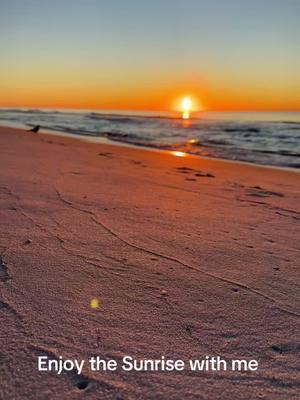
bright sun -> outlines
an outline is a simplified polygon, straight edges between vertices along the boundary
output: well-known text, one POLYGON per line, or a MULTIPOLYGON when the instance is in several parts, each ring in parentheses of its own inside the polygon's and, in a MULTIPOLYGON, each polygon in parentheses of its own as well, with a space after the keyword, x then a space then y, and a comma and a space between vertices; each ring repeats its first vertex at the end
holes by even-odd
POLYGON ((185 119, 189 119, 191 110, 192 110, 192 101, 190 97, 185 97, 182 102, 182 111, 183 109, 182 118, 185 119))

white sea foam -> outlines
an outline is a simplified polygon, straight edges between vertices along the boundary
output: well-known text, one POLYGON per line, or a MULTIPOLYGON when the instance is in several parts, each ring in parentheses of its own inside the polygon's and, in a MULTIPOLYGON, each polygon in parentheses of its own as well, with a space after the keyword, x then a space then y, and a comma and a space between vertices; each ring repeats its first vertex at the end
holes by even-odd
POLYGON ((187 121, 169 113, 159 113, 115 112, 111 111, 79 110, 15 109, 2 109, 0 111, 0 124, 27 127, 38 125, 45 129, 72 134, 99 137, 105 137, 110 140, 129 143, 144 146, 183 151, 194 154, 264 164, 300 168, 300 113, 202 113, 187 121))

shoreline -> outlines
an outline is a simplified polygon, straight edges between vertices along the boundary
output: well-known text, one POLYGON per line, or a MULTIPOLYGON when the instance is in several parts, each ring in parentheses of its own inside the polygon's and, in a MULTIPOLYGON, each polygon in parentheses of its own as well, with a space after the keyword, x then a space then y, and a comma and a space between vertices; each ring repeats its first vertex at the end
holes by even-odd
MULTIPOLYGON (((97 137, 80 134, 70 133, 66 133, 62 131, 47 129, 42 128, 37 134, 49 135, 53 135, 66 138, 70 138, 83 141, 88 143, 101 144, 110 146, 118 146, 122 147, 161 153, 164 154, 173 154, 177 152, 176 150, 161 149, 149 146, 134 144, 118 141, 111 140, 105 137, 97 137)), ((262 164, 251 162, 237 160, 233 160, 219 157, 213 157, 201 155, 197 155, 188 153, 184 153, 185 155, 182 157, 189 157, 199 159, 203 159, 214 160, 227 163, 238 164, 250 166, 259 167, 269 169, 282 170, 286 170, 292 172, 300 173, 300 168, 287 167, 274 165, 262 164)), ((16 124, 6 125, 0 125, 1 128, 9 128, 16 129, 27 132, 27 129, 14 126, 16 124)), ((179 153, 182 153, 180 150, 179 153)))

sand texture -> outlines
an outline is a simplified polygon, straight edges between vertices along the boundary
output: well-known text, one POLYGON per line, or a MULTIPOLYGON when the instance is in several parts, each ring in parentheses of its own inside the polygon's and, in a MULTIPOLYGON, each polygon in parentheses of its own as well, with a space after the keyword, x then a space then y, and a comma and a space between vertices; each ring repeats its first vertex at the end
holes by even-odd
POLYGON ((300 173, 190 157, 176 157, 172 155, 121 147, 87 143, 77 140, 7 128, 0 128, 0 252, 0 398, 4 400, 17 399, 102 399, 209 399, 213 400, 296 399, 300 391, 299 368, 299 333, 300 177, 300 173), (127 372, 120 370, 113 372, 95 372, 85 369, 79 377, 74 370, 61 374, 38 372, 36 358, 40 356, 89 359, 93 355, 120 360, 125 356, 155 359, 163 355, 169 358, 186 360, 209 355, 260 360, 257 372, 127 372), (89 304, 92 298, 98 299, 99 307, 93 310, 89 304))

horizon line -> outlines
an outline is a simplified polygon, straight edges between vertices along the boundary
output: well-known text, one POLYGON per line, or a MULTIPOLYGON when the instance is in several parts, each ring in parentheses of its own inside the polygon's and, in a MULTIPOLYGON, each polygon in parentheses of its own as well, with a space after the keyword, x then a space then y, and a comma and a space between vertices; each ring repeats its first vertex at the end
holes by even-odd
MULTIPOLYGON (((18 109, 37 110, 41 109, 50 110, 71 110, 78 111, 82 110, 99 111, 103 111, 136 112, 154 112, 158 113, 160 112, 164 113, 181 114, 182 112, 177 110, 155 109, 137 109, 115 108, 106 108, 108 107, 100 108, 101 107, 93 108, 69 107, 36 106, 1 106, 0 104, 0 109, 5 109, 9 110, 18 109)), ((226 109, 211 109, 207 108, 202 110, 196 111, 191 112, 191 115, 199 114, 208 112, 237 113, 270 113, 281 112, 296 113, 300 112, 300 108, 298 109, 246 109, 232 109, 234 110, 226 109)))

